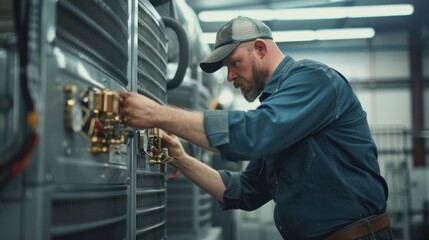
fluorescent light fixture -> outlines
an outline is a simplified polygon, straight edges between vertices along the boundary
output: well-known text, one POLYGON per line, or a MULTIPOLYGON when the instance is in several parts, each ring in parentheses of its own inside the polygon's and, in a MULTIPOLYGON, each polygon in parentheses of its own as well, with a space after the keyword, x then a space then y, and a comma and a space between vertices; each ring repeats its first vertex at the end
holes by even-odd
POLYGON ((212 32, 203 32, 201 37, 202 41, 208 44, 214 44, 216 39, 216 33, 212 32))
MULTIPOLYGON (((331 29, 309 30, 285 31, 273 31, 273 38, 275 42, 293 42, 304 41, 327 40, 334 40, 357 39, 363 39, 370 38, 374 37, 375 33, 374 28, 346 28, 342 29, 331 29)), ((202 38, 206 43, 211 44, 215 42, 216 37, 216 33, 203 33, 202 38)))
POLYGON ((392 5, 374 5, 362 6, 340 7, 330 7, 308 8, 278 9, 245 10, 234 10, 212 11, 203 11, 198 14, 200 20, 206 22, 223 22, 228 21, 238 16, 246 16, 264 21, 279 20, 299 20, 322 19, 332 19, 355 18, 383 17, 390 16, 404 16, 413 14, 414 8, 412 4, 396 4, 392 5))
POLYGON ((348 28, 350 29, 344 28, 346 29, 327 29, 317 30, 315 31, 316 35, 316 40, 329 40, 348 39, 365 39, 374 37, 375 33, 375 32, 373 28, 348 28))

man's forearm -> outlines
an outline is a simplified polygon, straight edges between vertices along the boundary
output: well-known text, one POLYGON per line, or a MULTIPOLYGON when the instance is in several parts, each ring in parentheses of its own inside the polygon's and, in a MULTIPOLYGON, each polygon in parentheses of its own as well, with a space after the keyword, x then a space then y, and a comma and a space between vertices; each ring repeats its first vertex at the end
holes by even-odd
POLYGON ((169 106, 161 105, 146 97, 134 92, 120 92, 122 109, 121 113, 123 121, 131 126, 142 128, 158 127, 176 135, 194 144, 210 150, 215 150, 209 146, 208 140, 205 134, 204 127, 204 118, 203 113, 192 112, 169 106))
POLYGON ((192 157, 187 155, 182 159, 177 159, 169 164, 178 170, 184 175, 191 181, 207 192, 219 201, 223 203, 223 195, 226 188, 218 171, 192 157))
POLYGON ((159 109, 159 113, 157 117, 157 125, 161 128, 182 138, 192 143, 209 150, 217 152, 216 148, 211 148, 210 146, 204 130, 204 118, 203 113, 199 112, 193 112, 173 107, 167 106, 161 106, 159 109))

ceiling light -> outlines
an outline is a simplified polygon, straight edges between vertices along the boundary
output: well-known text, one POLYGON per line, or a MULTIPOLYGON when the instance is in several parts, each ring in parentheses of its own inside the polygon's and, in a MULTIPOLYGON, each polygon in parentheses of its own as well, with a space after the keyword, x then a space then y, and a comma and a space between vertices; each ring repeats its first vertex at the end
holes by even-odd
MULTIPOLYGON (((327 40, 334 40, 357 39, 363 39, 370 38, 374 37, 375 33, 374 28, 346 28, 342 29, 331 29, 309 30, 287 31, 276 31, 272 32, 274 41, 277 42, 291 42, 304 41, 327 40)), ((203 33, 202 38, 206 43, 211 44, 215 42, 216 37, 216 33, 210 32, 212 33, 203 33)))
POLYGON ((299 20, 322 19, 332 19, 355 18, 381 17, 392 16, 404 16, 413 14, 415 8, 410 4, 398 4, 394 5, 374 5, 362 6, 340 7, 329 7, 307 8, 277 9, 245 10, 234 10, 212 11, 203 11, 198 14, 199 20, 206 22, 224 22, 239 16, 245 16, 261 20, 261 21, 282 20, 299 20))
POLYGON ((316 30, 316 40, 329 40, 348 39, 365 39, 374 37, 375 33, 374 29, 372 28, 345 28, 343 29, 328 29, 316 30))

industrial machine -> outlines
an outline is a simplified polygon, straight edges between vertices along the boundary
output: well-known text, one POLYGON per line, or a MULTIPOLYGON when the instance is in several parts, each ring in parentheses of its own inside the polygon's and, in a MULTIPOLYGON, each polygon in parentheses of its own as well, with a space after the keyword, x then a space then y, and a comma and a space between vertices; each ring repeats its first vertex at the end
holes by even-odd
POLYGON ((180 85, 188 63, 188 48, 186 34, 174 18, 161 18, 150 1, 114 0, 0 0, 0 211, 0 239, 166 239, 166 170, 165 165, 168 155, 161 147, 162 136, 159 129, 134 129, 125 125, 120 116, 120 98, 117 91, 133 91, 147 96, 162 104, 166 104, 168 91, 180 85), (178 70, 172 79, 167 79, 168 43, 167 28, 174 29, 179 39, 180 56, 178 70))

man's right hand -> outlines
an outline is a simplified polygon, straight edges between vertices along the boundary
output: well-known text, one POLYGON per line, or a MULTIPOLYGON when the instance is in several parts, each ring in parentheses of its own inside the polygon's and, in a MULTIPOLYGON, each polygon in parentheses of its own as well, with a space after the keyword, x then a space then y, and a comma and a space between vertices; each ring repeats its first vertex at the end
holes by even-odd
POLYGON ((122 108, 121 116, 124 122, 129 125, 136 127, 142 128, 146 128, 157 127, 156 119, 158 110, 161 105, 150 99, 144 96, 134 92, 128 92, 124 91, 119 93, 121 98, 121 110, 122 108))

